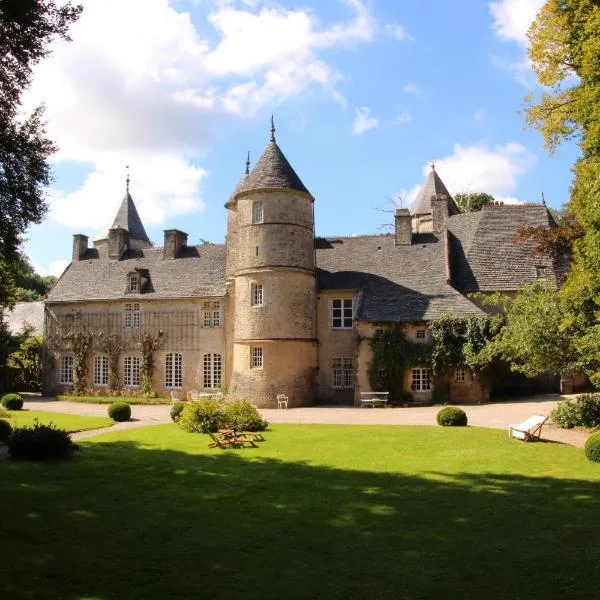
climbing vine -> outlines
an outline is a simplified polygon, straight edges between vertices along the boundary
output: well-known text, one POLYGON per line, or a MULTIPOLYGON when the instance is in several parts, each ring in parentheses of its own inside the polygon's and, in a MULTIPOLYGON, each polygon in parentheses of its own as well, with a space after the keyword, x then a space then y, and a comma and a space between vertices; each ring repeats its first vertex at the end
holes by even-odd
POLYGON ((73 357, 72 378, 72 391, 74 395, 85 395, 87 387, 88 360, 94 337, 94 333, 87 331, 80 332, 69 332, 63 335, 63 340, 65 347, 73 357))
POLYGON ((137 343, 137 347, 141 354, 140 373, 141 385, 143 393, 145 397, 152 397, 156 394, 153 389, 154 353, 160 346, 162 342, 162 331, 155 337, 146 331, 142 333, 137 343))
POLYGON ((119 367, 119 360, 121 353, 125 347, 126 343, 123 337, 117 334, 111 334, 101 338, 100 349, 107 355, 109 362, 109 388, 112 392, 116 392, 120 391, 119 367))

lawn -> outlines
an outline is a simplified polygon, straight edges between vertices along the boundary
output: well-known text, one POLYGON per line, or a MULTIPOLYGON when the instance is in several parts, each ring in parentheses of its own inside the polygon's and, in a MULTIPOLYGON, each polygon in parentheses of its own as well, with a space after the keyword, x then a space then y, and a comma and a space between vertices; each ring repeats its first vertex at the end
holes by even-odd
POLYGON ((47 424, 51 422, 58 427, 73 432, 113 426, 115 421, 107 417, 102 417, 82 416, 51 412, 24 410, 19 411, 9 411, 10 418, 3 418, 8 421, 13 428, 32 425, 36 419, 42 424, 47 424))
POLYGON ((82 454, 66 462, 39 464, 5 461, 0 463, 3 559, 0 563, 0 596, 17 600, 26 598, 80 600, 190 598, 262 600, 266 599, 529 598, 591 598, 596 596, 600 561, 600 466, 587 462, 580 449, 553 443, 526 444, 507 438, 506 432, 474 428, 456 429, 390 426, 273 426, 260 447, 238 450, 207 449, 208 436, 182 433, 174 424, 109 433, 81 442, 82 454))

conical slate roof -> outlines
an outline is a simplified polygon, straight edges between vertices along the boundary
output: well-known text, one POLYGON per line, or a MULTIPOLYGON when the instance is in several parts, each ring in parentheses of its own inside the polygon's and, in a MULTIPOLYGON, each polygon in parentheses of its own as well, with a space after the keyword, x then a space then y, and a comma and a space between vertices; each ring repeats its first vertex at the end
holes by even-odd
POLYGON ((266 189, 288 189, 295 190, 310 194, 286 158, 274 139, 272 139, 267 146, 250 175, 242 180, 233 195, 253 190, 266 189))
POLYGON ((131 238, 151 243, 147 235, 129 191, 127 191, 123 199, 113 223, 110 229, 119 228, 127 230, 131 238))
POLYGON ((416 215, 427 214, 431 214, 432 210, 431 205, 431 198, 433 195, 442 194, 447 196, 450 202, 450 214, 457 214, 458 210, 449 192, 433 166, 425 182, 419 191, 411 206, 411 214, 416 215))

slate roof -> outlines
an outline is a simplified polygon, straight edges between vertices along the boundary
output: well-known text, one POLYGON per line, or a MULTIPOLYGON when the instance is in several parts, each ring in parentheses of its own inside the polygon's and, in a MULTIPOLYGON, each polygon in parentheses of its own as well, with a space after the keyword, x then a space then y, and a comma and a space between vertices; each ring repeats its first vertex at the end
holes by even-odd
POLYGON ((47 302, 62 301, 69 301, 123 299, 157 299, 206 297, 223 296, 225 292, 225 245, 206 245, 187 247, 176 260, 163 260, 163 248, 153 248, 126 251, 122 259, 118 261, 100 257, 96 248, 88 249, 83 260, 72 262, 47 296, 47 302), (136 269, 146 269, 149 273, 149 284, 141 294, 126 293, 127 275, 136 269))
POLYGON ((452 283, 461 292, 488 291, 508 291, 521 289, 524 285, 532 283, 537 279, 537 266, 544 268, 546 277, 551 284, 556 285, 560 282, 561 274, 556 270, 550 257, 535 255, 535 246, 533 242, 518 242, 516 238, 519 228, 529 226, 539 226, 554 227, 555 223, 544 205, 489 205, 479 212, 456 215, 449 218, 448 227, 451 234, 452 259, 452 283))
POLYGON ((129 191, 127 191, 123 199, 111 228, 121 228, 127 230, 132 238, 150 243, 150 242, 129 191))
POLYGON ((5 312, 4 316, 9 331, 14 334, 20 332, 26 324, 33 326, 34 330, 33 335, 43 335, 44 311, 44 306, 42 301, 35 302, 24 302, 16 303, 13 309, 5 312))
POLYGON ((299 191, 310 194, 292 167, 275 141, 271 140, 268 144, 249 176, 241 181, 233 195, 253 190, 265 189, 290 189, 299 191))
POLYGON ((448 196, 450 207, 450 214, 457 214, 458 210, 447 188, 433 167, 428 175, 426 180, 420 189, 411 206, 411 214, 415 215, 428 214, 432 213, 431 202, 432 195, 441 194, 448 196))
POLYGON ((419 234, 414 236, 412 245, 395 246, 395 235, 385 235, 318 239, 316 252, 318 287, 325 290, 346 289, 356 289, 361 291, 356 313, 357 320, 374 321, 417 321, 434 319, 446 313, 457 315, 484 315, 483 311, 449 285, 446 281, 446 265, 443 238, 432 234, 419 234))

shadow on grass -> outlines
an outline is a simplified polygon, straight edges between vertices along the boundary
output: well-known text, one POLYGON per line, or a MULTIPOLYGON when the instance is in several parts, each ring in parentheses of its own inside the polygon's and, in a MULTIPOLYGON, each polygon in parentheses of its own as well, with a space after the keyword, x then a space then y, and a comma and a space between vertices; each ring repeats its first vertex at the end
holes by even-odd
POLYGON ((85 446, 82 456, 60 464, 5 464, 1 495, 3 559, 0 564, 0 596, 11 599, 143 599, 166 598, 252 599, 373 598, 593 598, 597 591, 600 484, 584 481, 491 474, 450 476, 436 471, 419 476, 344 470, 264 458, 254 449, 197 454, 149 448, 128 441, 85 446))

